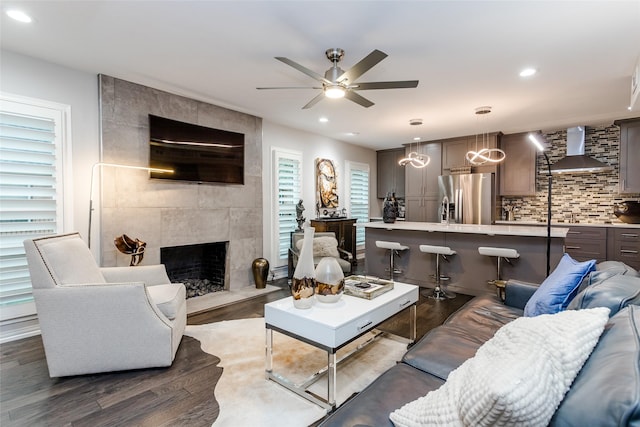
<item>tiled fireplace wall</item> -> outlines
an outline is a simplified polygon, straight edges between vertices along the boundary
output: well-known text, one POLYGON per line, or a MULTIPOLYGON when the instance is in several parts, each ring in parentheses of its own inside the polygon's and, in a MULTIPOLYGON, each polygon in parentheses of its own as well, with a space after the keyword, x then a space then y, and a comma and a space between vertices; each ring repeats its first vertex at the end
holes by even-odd
POLYGON ((149 180, 147 172, 118 168, 102 167, 101 243, 101 266, 129 265, 129 256, 119 253, 113 243, 114 237, 124 234, 147 242, 143 265, 160 264, 160 248, 165 247, 224 241, 228 242, 229 272, 229 289, 235 289, 252 284, 251 262, 262 255, 262 122, 260 118, 107 76, 100 75, 102 143, 102 161, 127 165, 148 166, 149 141, 148 114, 245 134, 245 185, 213 184, 202 184, 165 180, 149 180))
MULTIPOLYGON (((615 221, 616 217, 613 213, 613 205, 624 200, 632 200, 640 195, 622 195, 618 194, 619 182, 618 174, 619 166, 618 158, 620 150, 619 141, 620 131, 617 125, 586 127, 585 144, 585 154, 614 167, 614 171, 584 174, 569 174, 553 175, 552 190, 552 221, 561 221, 573 212, 579 222, 596 222, 615 221)), ((536 180, 537 191, 535 197, 506 197, 502 199, 503 206, 508 205, 514 206, 514 216, 516 220, 546 221, 547 211, 547 194, 548 182, 546 172, 547 166, 543 156, 538 154, 537 159, 538 174, 536 180)), ((548 154, 551 165, 566 155, 566 130, 543 133, 548 143, 548 154)))

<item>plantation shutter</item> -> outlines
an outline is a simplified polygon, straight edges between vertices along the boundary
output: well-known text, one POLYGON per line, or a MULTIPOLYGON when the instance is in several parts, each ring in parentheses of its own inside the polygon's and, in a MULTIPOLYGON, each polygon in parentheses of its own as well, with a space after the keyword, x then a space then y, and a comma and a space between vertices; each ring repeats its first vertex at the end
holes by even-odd
MULTIPOLYGON (((351 164, 350 169, 350 200, 351 218, 357 218, 357 223, 369 222, 369 174, 368 167, 361 167, 351 164)), ((365 231, 364 227, 356 227, 356 245, 364 245, 365 241, 365 231)))
POLYGON ((295 156, 289 156, 281 153, 277 158, 277 183, 278 205, 278 255, 280 259, 287 259, 291 236, 291 232, 295 231, 297 227, 296 216, 296 205, 300 199, 301 189, 300 168, 301 160, 295 156))
POLYGON ((57 143, 61 137, 56 121, 61 122, 62 113, 48 108, 35 107, 3 100, 0 116, 0 308, 2 312, 2 320, 35 313, 30 278, 23 243, 25 239, 56 233, 60 227, 62 213, 59 180, 59 159, 57 143), (25 110, 35 114, 25 114, 25 110))

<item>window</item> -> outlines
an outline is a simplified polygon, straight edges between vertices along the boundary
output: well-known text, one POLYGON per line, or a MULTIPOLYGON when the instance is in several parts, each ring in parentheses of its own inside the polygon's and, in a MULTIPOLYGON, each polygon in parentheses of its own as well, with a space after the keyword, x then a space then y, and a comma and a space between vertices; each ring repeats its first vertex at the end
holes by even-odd
POLYGON ((280 261, 287 260, 290 245, 291 233, 297 229, 296 214, 296 205, 301 198, 301 167, 302 157, 301 153, 279 150, 274 150, 274 175, 276 179, 274 193, 278 196, 273 199, 278 203, 274 206, 275 218, 275 233, 278 237, 275 243, 274 253, 280 261))
POLYGON ((62 181, 63 149, 66 132, 69 107, 57 104, 2 94, 0 98, 0 296, 1 320, 5 320, 35 314, 35 307, 31 290, 31 283, 23 243, 25 239, 61 232, 63 228, 63 188, 62 181))
MULTIPOLYGON (((369 165, 361 163, 347 161, 347 171, 349 179, 348 189, 349 193, 348 201, 350 214, 352 218, 357 218, 357 223, 369 222, 369 165)), ((356 227, 356 246, 362 246, 365 242, 365 231, 364 227, 356 227)))

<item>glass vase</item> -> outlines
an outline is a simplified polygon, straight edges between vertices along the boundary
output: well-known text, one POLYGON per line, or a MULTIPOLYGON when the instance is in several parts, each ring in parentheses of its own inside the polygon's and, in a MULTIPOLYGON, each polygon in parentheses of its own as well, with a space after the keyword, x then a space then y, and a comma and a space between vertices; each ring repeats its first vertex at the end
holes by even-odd
POLYGON ((334 303, 339 301, 343 293, 344 287, 344 274, 341 267, 336 258, 330 257, 325 257, 321 259, 316 268, 316 287, 315 296, 318 301, 324 303, 334 303))
POLYGON ((315 270, 313 256, 313 242, 315 229, 312 227, 305 227, 304 234, 303 243, 292 279, 291 290, 294 307, 301 309, 307 309, 312 306, 316 283, 315 270))

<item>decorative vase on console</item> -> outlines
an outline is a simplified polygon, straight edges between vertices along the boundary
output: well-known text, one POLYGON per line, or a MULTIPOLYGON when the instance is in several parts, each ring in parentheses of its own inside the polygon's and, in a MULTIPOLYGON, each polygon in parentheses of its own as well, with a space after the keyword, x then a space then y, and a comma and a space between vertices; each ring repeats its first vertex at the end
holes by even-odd
POLYGON ((397 202, 391 193, 387 193, 387 197, 385 197, 383 204, 383 223, 394 223, 396 219, 397 213, 397 202))
POLYGON ((291 291, 293 299, 294 308, 307 309, 312 306, 316 283, 315 271, 313 257, 313 243, 315 228, 306 226, 304 229, 304 234, 303 243, 295 270, 292 278, 291 291))
POLYGON ((330 257, 325 257, 320 260, 315 270, 316 276, 316 288, 315 295, 317 300, 323 303, 333 303, 338 302, 342 295, 344 288, 344 274, 341 267, 336 258, 330 257))

